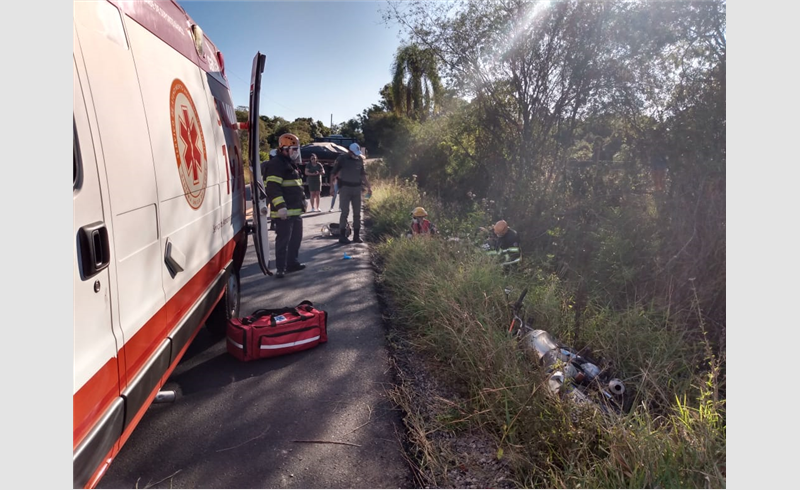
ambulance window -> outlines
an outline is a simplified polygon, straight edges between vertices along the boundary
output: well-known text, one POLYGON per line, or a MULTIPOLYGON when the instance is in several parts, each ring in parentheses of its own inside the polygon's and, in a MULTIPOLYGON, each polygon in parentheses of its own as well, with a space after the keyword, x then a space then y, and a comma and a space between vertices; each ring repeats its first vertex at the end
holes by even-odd
POLYGON ((73 120, 73 190, 77 190, 81 186, 82 174, 82 167, 80 159, 80 151, 74 119, 73 120))

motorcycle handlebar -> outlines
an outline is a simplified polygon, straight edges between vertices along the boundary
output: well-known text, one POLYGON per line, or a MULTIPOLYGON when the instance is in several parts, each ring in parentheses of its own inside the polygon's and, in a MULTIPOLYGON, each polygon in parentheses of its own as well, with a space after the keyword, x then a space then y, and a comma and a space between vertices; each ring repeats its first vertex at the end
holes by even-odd
POLYGON ((524 300, 524 299, 528 292, 528 288, 525 288, 516 302, 513 306, 513 310, 516 312, 520 309, 524 300))

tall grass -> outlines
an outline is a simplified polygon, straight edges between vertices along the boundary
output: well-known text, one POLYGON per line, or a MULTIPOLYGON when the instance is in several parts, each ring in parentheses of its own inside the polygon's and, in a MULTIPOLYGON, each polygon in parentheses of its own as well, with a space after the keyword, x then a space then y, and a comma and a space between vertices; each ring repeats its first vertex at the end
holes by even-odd
POLYGON ((716 358, 707 344, 689 335, 664 312, 640 304, 621 311, 590 303, 584 310, 580 333, 574 330, 575 294, 554 275, 530 268, 508 275, 468 240, 448 241, 448 233, 436 239, 400 238, 407 227, 410 210, 421 203, 455 231, 467 230, 482 218, 478 211, 467 219, 451 217, 441 204, 419 193, 415 186, 396 181, 375 187, 369 210, 375 235, 382 238, 376 248, 381 268, 379 279, 392 304, 393 335, 432 362, 437 378, 465 399, 454 415, 451 408, 441 408, 438 417, 424 417, 417 413, 419 401, 410 385, 402 385, 395 399, 407 409, 406 418, 420 471, 430 486, 446 481, 452 461, 431 435, 439 431, 480 430, 490 435, 496 443, 497 457, 507 462, 514 471, 518 487, 686 488, 725 487, 725 401, 719 399, 717 374, 724 359, 716 358), (543 329, 577 348, 587 348, 617 373, 633 396, 629 413, 614 417, 553 398, 543 384, 545 377, 536 363, 505 331, 511 320, 509 304, 523 288, 530 288, 525 301, 526 313, 535 328, 543 329), (510 286, 513 292, 508 299, 503 291, 510 286))
MULTIPOLYGON (((438 197, 419 190, 416 183, 413 179, 402 180, 395 178, 383 181, 385 185, 375 186, 373 196, 365 206, 368 212, 371 224, 370 233, 377 239, 402 236, 410 227, 412 210, 419 206, 425 208, 429 218, 437 227, 440 233, 447 237, 469 238, 474 237, 478 228, 487 224, 488 218, 486 214, 477 203, 470 200, 455 202, 444 201, 438 197)), ((371 169, 377 175, 382 174, 378 168, 371 169)))

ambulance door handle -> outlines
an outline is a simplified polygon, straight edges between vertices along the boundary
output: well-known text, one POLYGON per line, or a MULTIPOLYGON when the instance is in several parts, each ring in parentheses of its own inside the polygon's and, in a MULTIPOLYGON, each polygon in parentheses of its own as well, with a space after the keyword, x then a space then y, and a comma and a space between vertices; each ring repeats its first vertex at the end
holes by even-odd
POLYGON ((81 267, 84 280, 93 276, 107 267, 110 261, 110 250, 107 229, 103 222, 98 222, 81 227, 79 234, 81 267))

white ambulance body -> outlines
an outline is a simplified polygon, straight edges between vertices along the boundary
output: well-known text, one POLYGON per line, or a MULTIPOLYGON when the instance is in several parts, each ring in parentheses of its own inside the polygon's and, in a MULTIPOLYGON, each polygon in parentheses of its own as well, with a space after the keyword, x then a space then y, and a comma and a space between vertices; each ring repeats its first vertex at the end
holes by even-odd
MULTIPOLYGON (((239 273, 247 247, 245 187, 237 123, 221 54, 181 8, 172 1, 98 1, 74 1, 73 75, 74 163, 73 206, 74 274, 73 475, 75 488, 94 488, 204 323, 222 333, 227 319, 239 313, 239 273)), ((268 257, 268 250, 259 249, 259 257, 268 257)))

